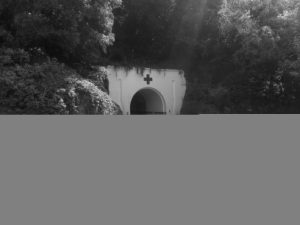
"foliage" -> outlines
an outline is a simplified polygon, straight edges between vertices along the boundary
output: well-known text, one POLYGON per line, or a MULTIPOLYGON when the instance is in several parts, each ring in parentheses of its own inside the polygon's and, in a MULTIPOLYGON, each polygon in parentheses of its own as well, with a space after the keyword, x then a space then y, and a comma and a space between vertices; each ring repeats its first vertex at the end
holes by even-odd
POLYGON ((188 82, 186 95, 184 103, 181 114, 211 114, 228 113, 232 113, 230 107, 231 103, 230 101, 229 90, 222 86, 211 87, 206 85, 201 84, 200 80, 195 79, 194 81, 188 82))
POLYGON ((195 77, 200 82, 187 88, 192 94, 187 94, 185 101, 197 104, 202 104, 204 100, 214 105, 219 112, 254 113, 290 112, 300 97, 298 93, 298 78, 294 77, 299 73, 299 55, 300 25, 299 0, 187 0, 140 1, 124 0, 123 8, 115 11, 117 20, 115 24, 116 44, 109 49, 111 62, 115 63, 136 64, 149 66, 177 68, 185 70, 189 83, 193 83, 195 77), (204 95, 201 91, 205 85, 210 89, 214 90, 220 87, 226 90, 225 104, 219 104, 218 97, 211 101, 213 97, 209 95, 204 95), (195 100, 195 95, 202 96, 195 100))
MULTIPOLYGON (((0 36, 1 98, 13 99, 1 102, 2 106, 24 104, 26 95, 36 97, 33 93, 44 89, 38 82, 46 84, 48 95, 39 99, 42 103, 37 107, 14 106, 21 112, 43 112, 43 107, 53 106, 49 112, 79 112, 80 105, 68 105, 72 100, 65 99, 72 88, 65 78, 74 75, 83 80, 72 85, 82 91, 75 94, 78 98, 89 96, 90 105, 97 105, 94 95, 103 96, 94 87, 108 93, 108 84, 105 70, 98 65, 115 64, 129 66, 163 67, 184 69, 188 80, 188 91, 185 101, 186 111, 194 113, 291 113, 300 112, 300 0, 127 0, 111 0, 1 0, 0 5, 0 36), (64 109, 54 106, 59 98, 54 90, 65 89, 64 109), (13 100, 15 94, 21 96, 18 101, 13 100), (78 73, 86 79, 80 78, 78 73), (58 60, 49 60, 54 57, 58 60)), ((99 113, 106 113, 102 110, 95 110, 99 113)))
POLYGON ((207 45, 214 46, 213 42, 214 36, 217 31, 217 19, 216 15, 218 10, 220 0, 188 0, 163 0, 159 1, 153 0, 142 0, 138 1, 132 0, 124 0, 122 8, 116 11, 116 21, 115 25, 116 41, 115 45, 110 48, 110 54, 113 62, 121 63, 133 63, 141 65, 152 65, 175 67, 187 69, 190 63, 195 64, 194 58, 195 54, 198 58, 207 54, 211 54, 207 50, 207 45))
MULTIPOLYGON (((235 102, 234 106, 236 111, 248 113, 252 112, 259 113, 264 113, 279 112, 287 107, 286 103, 290 103, 291 89, 285 88, 285 81, 290 80, 287 73, 282 71, 282 65, 299 62, 296 45, 299 34, 299 1, 294 0, 286 1, 276 1, 258 0, 250 1, 246 0, 242 1, 228 0, 224 0, 222 7, 219 13, 220 19, 220 26, 225 45, 234 50, 231 56, 234 67, 231 78, 231 96, 235 102)), ((296 96, 291 97, 296 99, 296 96)))
POLYGON ((175 1, 173 0, 162 0, 158 1, 154 0, 124 0, 122 8, 115 11, 116 15, 116 22, 114 28, 116 35, 116 43, 110 50, 110 54, 113 61, 122 62, 136 62, 140 64, 147 62, 159 61, 168 56, 167 55, 170 47, 170 42, 171 34, 167 32, 171 13, 173 12, 175 1))
POLYGON ((112 31, 114 19, 113 10, 121 4, 121 0, 54 0, 50 1, 42 0, 2 0, 0 4, 0 113, 5 114, 76 114, 80 113, 103 114, 121 114, 120 109, 110 98, 107 94, 108 86, 105 71, 92 67, 101 63, 108 46, 113 44, 114 38, 112 31), (73 96, 65 93, 85 92, 84 96, 77 94, 73 96), (86 109, 77 110, 83 103, 88 104, 86 109), (85 77, 90 79, 83 79, 78 72, 85 77), (69 83, 72 79, 77 81, 69 83))
POLYGON ((43 0, 3 0, 0 4, 0 45, 4 44, 9 46, 22 48, 30 52, 34 52, 39 49, 48 55, 68 64, 80 63, 83 64, 92 64, 99 63, 103 54, 106 50, 107 46, 112 45, 114 38, 112 31, 114 18, 112 10, 121 4, 121 0, 53 0, 49 1, 43 0))
POLYGON ((0 66, 0 113, 3 114, 89 114, 121 114, 120 109, 110 98, 104 91, 100 90, 101 86, 105 86, 101 82, 101 80, 95 81, 100 86, 98 87, 90 80, 86 80, 82 78, 73 70, 60 63, 55 60, 50 60, 41 64, 27 64, 30 60, 27 52, 23 50, 17 50, 2 48, 0 52, 1 65, 0 66), (87 108, 78 110, 83 104, 87 104, 87 108), (75 93, 86 93, 82 96, 79 94, 72 95, 73 91, 75 93))
POLYGON ((108 94, 99 89, 92 81, 84 79, 72 78, 67 79, 68 84, 66 89, 60 89, 58 94, 62 95, 66 106, 66 108, 70 114, 91 114, 112 115, 118 115, 122 114, 120 107, 115 103, 112 100, 108 95, 108 94))

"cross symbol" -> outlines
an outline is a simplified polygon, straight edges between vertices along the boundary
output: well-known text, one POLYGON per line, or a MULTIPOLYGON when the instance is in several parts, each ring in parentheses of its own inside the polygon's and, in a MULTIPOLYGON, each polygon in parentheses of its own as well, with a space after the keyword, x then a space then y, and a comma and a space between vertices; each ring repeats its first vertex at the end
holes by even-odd
POLYGON ((152 80, 153 82, 153 78, 151 78, 149 74, 145 77, 147 78, 144 78, 144 81, 146 81, 148 85, 149 85, 152 80))

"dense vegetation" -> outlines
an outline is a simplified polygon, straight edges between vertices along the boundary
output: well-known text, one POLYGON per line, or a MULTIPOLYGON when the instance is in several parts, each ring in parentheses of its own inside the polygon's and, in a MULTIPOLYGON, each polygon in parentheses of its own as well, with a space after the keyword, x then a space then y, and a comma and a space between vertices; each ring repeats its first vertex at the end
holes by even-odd
POLYGON ((53 0, 49 1, 43 0, 1 0, 0 5, 0 113, 11 114, 119 114, 121 109, 107 96, 104 79, 106 75, 104 71, 92 65, 101 65, 101 59, 106 51, 107 46, 111 45, 115 39, 112 32, 113 20, 113 9, 121 3, 117 0, 53 0))
MULTIPOLYGON (((11 79, 12 74, 36 74, 43 73, 47 78, 44 82, 54 88, 50 93, 57 89, 49 77, 58 82, 68 73, 77 74, 86 79, 93 70, 94 66, 112 64, 185 69, 188 82, 188 91, 182 113, 300 113, 300 0, 122 0, 76 0, 55 0, 51 1, 31 0, 2 0, 0 4, 0 16, 1 76, 0 85, 6 87, 9 82, 18 86, 19 95, 26 95, 29 86, 26 82, 24 92, 19 86, 25 79, 11 79), (51 72, 63 69, 64 72, 51 72)), ((1 89, 1 99, 7 98, 9 90, 1 89)), ((52 94, 44 105, 58 101, 52 94)), ((55 105, 53 112, 58 112, 55 105)))
POLYGON ((122 8, 116 11, 117 20, 115 25, 116 43, 110 50, 110 57, 115 63, 126 64, 136 64, 161 67, 183 68, 189 81, 188 92, 185 101, 183 113, 299 113, 300 109, 298 76, 300 71, 299 65, 300 23, 299 0, 159 0, 124 0, 122 8))

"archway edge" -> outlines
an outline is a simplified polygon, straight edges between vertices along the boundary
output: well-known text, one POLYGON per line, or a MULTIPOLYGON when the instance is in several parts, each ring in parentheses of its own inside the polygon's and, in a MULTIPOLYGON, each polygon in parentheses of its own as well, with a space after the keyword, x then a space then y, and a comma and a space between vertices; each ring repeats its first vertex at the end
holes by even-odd
POLYGON ((162 104, 163 112, 163 113, 167 113, 167 109, 166 102, 164 98, 162 93, 158 90, 156 88, 150 87, 144 87, 140 89, 135 92, 132 96, 130 101, 130 105, 131 105, 134 98, 137 94, 142 92, 145 91, 149 90, 154 92, 157 96, 159 96, 160 99, 162 104))

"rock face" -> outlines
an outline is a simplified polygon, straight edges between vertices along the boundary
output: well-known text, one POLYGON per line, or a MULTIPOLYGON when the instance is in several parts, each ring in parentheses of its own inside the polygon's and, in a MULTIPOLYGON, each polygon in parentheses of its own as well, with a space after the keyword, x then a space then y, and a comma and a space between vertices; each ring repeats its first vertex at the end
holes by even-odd
POLYGON ((0 114, 52 115, 59 114, 63 115, 76 114, 89 114, 112 115, 117 115, 122 113, 119 106, 108 96, 107 71, 102 67, 87 71, 87 78, 83 78, 74 70, 54 60, 49 60, 43 63, 30 65, 30 58, 28 53, 23 50, 19 50, 0 48, 0 114))
POLYGON ((70 76, 65 79, 66 83, 65 88, 59 89, 57 92, 58 96, 60 96, 59 104, 61 109, 61 114, 84 115, 123 115, 122 111, 119 105, 116 104, 108 94, 108 85, 107 72, 104 67, 99 67, 93 72, 89 74, 87 79, 81 77, 77 75, 70 76))
POLYGON ((120 107, 110 98, 108 94, 98 88, 91 80, 79 78, 67 78, 68 85, 67 89, 61 89, 57 92, 62 97, 61 101, 62 105, 69 114, 77 114, 98 115, 96 114, 103 115, 118 115, 122 114, 120 107))
POLYGON ((108 75, 107 69, 103 67, 99 67, 93 72, 89 74, 88 79, 72 78, 67 79, 69 84, 69 88, 67 96, 72 98, 72 104, 74 107, 71 111, 72 114, 84 114, 117 115, 121 115, 123 114, 120 106, 115 103, 109 95, 109 87, 107 75, 108 75))

